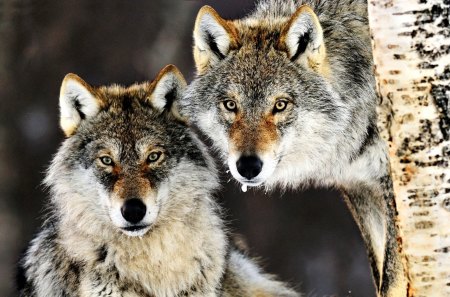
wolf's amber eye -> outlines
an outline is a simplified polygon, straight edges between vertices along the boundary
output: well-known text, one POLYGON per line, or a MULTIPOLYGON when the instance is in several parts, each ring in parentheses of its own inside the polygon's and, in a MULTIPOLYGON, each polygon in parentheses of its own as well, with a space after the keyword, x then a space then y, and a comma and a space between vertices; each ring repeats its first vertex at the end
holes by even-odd
POLYGON ((147 159, 149 163, 155 162, 161 157, 162 153, 160 152, 154 152, 150 153, 147 159))
POLYGON ((284 100, 278 100, 275 104, 273 111, 273 113, 281 112, 285 110, 286 109, 288 105, 288 101, 284 100))
POLYGON ((113 165, 113 161, 111 157, 105 156, 101 157, 100 156, 100 160, 104 165, 109 166, 113 165))
POLYGON ((223 104, 225 108, 226 109, 231 112, 235 112, 237 109, 237 105, 235 101, 231 100, 227 100, 223 102, 223 104))

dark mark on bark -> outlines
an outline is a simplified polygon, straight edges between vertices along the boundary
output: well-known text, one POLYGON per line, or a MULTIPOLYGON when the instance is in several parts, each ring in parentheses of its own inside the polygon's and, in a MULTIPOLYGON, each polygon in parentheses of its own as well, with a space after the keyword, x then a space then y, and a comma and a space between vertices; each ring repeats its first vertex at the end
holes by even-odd
POLYGON ((420 212, 414 212, 413 215, 416 216, 429 216, 430 212, 428 211, 422 211, 420 212))
POLYGON ((419 221, 421 222, 416 222, 415 224, 415 228, 418 229, 429 229, 433 227, 434 225, 435 224, 431 221, 419 221))
POLYGON ((450 211, 450 198, 447 198, 443 200, 442 204, 443 208, 447 210, 448 211, 450 211))
POLYGON ((426 61, 424 61, 418 64, 418 68, 423 69, 433 69, 439 65, 431 63, 430 63, 426 61))
MULTIPOLYGON (((443 141, 441 137, 433 132, 432 126, 432 121, 423 118, 420 122, 419 132, 416 137, 412 139, 407 137, 403 139, 403 141, 396 152, 396 155, 401 158, 401 163, 411 163, 410 155, 415 154, 428 148, 439 144, 443 141)), ((423 102, 418 105, 426 105, 429 103, 423 102)), ((418 98, 418 102, 424 100, 424 98, 418 98)), ((434 160, 437 162, 436 165, 439 165, 439 161, 443 161, 442 160, 434 160)), ((424 164, 416 163, 416 165, 426 165, 424 164)), ((449 164, 441 164, 445 166, 449 164)), ((444 162, 448 163, 447 161, 444 162)))
MULTIPOLYGON (((435 28, 443 28, 436 33, 443 36, 450 36, 450 7, 448 7, 450 0, 444 0, 443 3, 435 4, 430 8, 419 10, 408 11, 400 14, 412 14, 416 16, 416 20, 413 24, 418 27, 411 31, 403 32, 402 35, 411 36, 413 39, 420 40, 413 46, 419 54, 423 60, 431 60, 426 63, 429 63, 437 59, 442 56, 450 53, 450 45, 440 45, 440 47, 431 46, 427 46, 426 39, 434 36, 435 32, 429 31, 428 28, 430 24, 435 28)), ((426 2, 420 2, 425 4, 426 2)))
POLYGON ((434 250, 434 252, 444 253, 448 253, 450 249, 450 247, 442 247, 444 248, 434 250))
POLYGON ((427 162, 415 161, 415 165, 419 167, 435 167, 433 166, 444 167, 444 168, 448 167, 448 162, 443 160, 435 160, 437 161, 427 162))
POLYGON ((436 205, 436 203, 431 201, 430 199, 424 199, 422 200, 418 200, 410 203, 409 206, 410 207, 418 207, 422 208, 427 207, 432 207, 436 205))
POLYGON ((444 158, 450 158, 450 145, 446 146, 443 147, 443 151, 442 153, 444 154, 442 154, 444 158))
MULTIPOLYGON (((431 93, 438 109, 439 115, 439 127, 443 136, 444 140, 450 140, 450 120, 449 99, 446 93, 450 93, 450 85, 444 85, 432 84, 431 93)), ((450 76, 450 71, 447 67, 447 71, 450 76)), ((446 73, 442 75, 447 75, 446 73)))

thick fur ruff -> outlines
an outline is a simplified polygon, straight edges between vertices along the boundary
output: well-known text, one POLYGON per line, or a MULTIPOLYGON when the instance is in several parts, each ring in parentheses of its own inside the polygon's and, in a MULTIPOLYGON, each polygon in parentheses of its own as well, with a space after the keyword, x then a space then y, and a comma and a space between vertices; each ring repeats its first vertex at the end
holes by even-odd
POLYGON ((194 30, 194 55, 198 74, 187 90, 181 104, 181 114, 198 127, 200 131, 210 138, 234 177, 240 182, 249 186, 292 188, 303 187, 313 184, 340 188, 365 240, 372 267, 376 289, 380 296, 404 296, 406 292, 406 281, 399 250, 395 222, 395 202, 393 198, 386 144, 379 138, 376 122, 376 107, 377 101, 367 14, 367 2, 363 0, 320 0, 316 1, 262 0, 248 17, 236 20, 224 20, 210 7, 203 7, 199 12, 194 30), (242 160, 251 156, 250 170, 243 169, 242 160))
POLYGON ((61 91, 60 104, 62 117, 61 126, 68 137, 57 152, 48 171, 45 182, 51 190, 51 198, 48 204, 49 215, 42 228, 30 244, 19 265, 18 285, 21 297, 104 297, 240 296, 299 296, 284 284, 263 273, 254 261, 232 247, 218 206, 212 196, 219 186, 215 168, 204 147, 191 132, 176 110, 179 91, 185 84, 177 69, 172 66, 164 69, 153 83, 136 84, 127 88, 115 86, 93 88, 73 74, 66 76, 61 91), (130 200, 146 207, 141 216, 135 220, 137 211, 131 210, 132 216, 126 214, 125 208, 130 200))

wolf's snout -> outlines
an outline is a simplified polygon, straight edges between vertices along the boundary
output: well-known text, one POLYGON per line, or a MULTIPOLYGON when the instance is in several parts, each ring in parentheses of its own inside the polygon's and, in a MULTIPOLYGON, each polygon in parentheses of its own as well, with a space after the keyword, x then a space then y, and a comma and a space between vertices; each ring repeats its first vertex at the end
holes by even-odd
POLYGON ((262 170, 263 163, 260 158, 259 158, 255 156, 241 156, 236 163, 237 170, 241 176, 242 176, 250 180, 256 177, 262 170))
POLYGON ((146 211, 146 205, 139 199, 135 198, 133 199, 127 200, 124 204, 121 209, 122 216, 123 216, 125 220, 133 224, 135 224, 139 222, 145 217, 146 211))

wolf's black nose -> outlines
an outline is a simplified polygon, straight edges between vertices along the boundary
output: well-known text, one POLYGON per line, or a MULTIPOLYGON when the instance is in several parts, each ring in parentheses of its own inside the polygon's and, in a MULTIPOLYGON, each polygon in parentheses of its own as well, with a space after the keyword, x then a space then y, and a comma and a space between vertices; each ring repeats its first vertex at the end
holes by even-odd
POLYGON ((236 163, 237 169, 237 170, 241 175, 249 180, 253 179, 255 177, 260 173, 262 169, 263 163, 258 157, 254 156, 241 156, 236 163))
POLYGON ((127 200, 122 207, 121 210, 122 215, 126 221, 135 224, 141 221, 144 217, 146 213, 146 207, 144 203, 139 199, 134 198, 134 199, 127 200))

